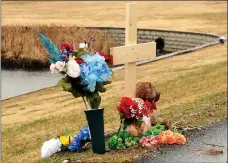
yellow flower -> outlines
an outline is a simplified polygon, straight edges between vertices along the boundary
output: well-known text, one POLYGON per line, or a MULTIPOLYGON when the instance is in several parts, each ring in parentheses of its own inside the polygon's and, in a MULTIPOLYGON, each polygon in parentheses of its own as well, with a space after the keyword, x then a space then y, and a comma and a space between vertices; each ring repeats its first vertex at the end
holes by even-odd
POLYGON ((69 144, 73 142, 73 137, 70 135, 66 136, 60 136, 60 140, 61 142, 64 146, 68 146, 69 144))

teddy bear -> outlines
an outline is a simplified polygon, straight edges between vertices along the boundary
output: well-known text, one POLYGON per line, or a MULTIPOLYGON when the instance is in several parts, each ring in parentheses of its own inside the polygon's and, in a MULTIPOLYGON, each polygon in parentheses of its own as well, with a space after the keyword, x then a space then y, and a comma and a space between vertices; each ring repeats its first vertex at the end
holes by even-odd
POLYGON ((140 98, 144 100, 144 101, 149 100, 147 101, 151 102, 153 107, 151 112, 149 112, 149 117, 151 121, 151 123, 152 125, 157 123, 157 108, 155 103, 160 99, 160 94, 155 87, 153 83, 149 82, 140 82, 138 83, 137 83, 136 87, 136 91, 135 96, 136 98, 140 98))
MULTIPOLYGON (((128 125, 126 131, 132 135, 135 136, 137 136, 142 133, 145 133, 150 129, 152 125, 154 125, 158 123, 158 115, 157 108, 155 103, 160 99, 160 94, 155 87, 153 83, 149 82, 138 82, 136 86, 136 91, 135 96, 136 98, 140 98, 144 101, 148 100, 152 104, 152 108, 149 113, 149 117, 144 117, 140 125, 136 125, 138 124, 136 120, 132 124, 128 125)), ((169 130, 171 127, 171 123, 168 121, 162 121, 164 122, 159 123, 165 125, 169 130)))

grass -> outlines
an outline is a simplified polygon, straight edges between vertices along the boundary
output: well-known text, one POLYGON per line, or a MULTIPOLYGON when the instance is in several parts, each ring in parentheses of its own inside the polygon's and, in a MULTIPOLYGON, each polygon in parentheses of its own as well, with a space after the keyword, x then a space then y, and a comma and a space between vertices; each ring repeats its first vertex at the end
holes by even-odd
MULTIPOLYGON (((227 91, 227 60, 226 43, 225 46, 218 45, 197 51, 187 55, 178 56, 158 61, 137 67, 137 75, 138 81, 152 81, 161 94, 161 98, 157 104, 159 111, 159 118, 169 120, 181 127, 192 126, 200 126, 218 121, 227 117, 227 91)), ((40 159, 40 149, 44 141, 59 135, 63 135, 65 127, 68 127, 71 134, 76 134, 82 126, 86 125, 86 120, 83 111, 84 107, 80 98, 76 99, 72 98, 70 94, 63 92, 59 88, 54 87, 6 100, 2 100, 2 112, 5 116, 2 119, 2 142, 3 162, 15 162, 19 163, 24 162, 37 162, 41 163, 50 162, 60 162, 65 159, 77 160, 78 159, 91 159, 96 157, 104 161, 117 162, 128 161, 147 154, 153 154, 140 147, 121 151, 113 151, 100 156, 92 153, 90 148, 82 153, 75 153, 65 152, 46 159, 40 159), (14 112, 14 115, 6 115, 14 112), (20 110, 23 106, 26 109, 20 110), (16 107, 11 107, 13 103, 16 107), (38 109, 40 111, 31 112, 38 109)), ((123 88, 124 70, 119 70, 114 73, 113 84, 107 85, 108 91, 102 95, 102 105, 105 109, 104 115, 105 127, 105 132, 110 133, 116 131, 119 126, 119 117, 116 110, 116 106, 123 93, 123 88)))
MULTIPOLYGON (((3 68, 19 68, 32 69, 39 70, 43 68, 48 68, 50 64, 47 58, 48 53, 45 50, 38 37, 38 32, 30 26, 10 26, 6 25, 1 27, 2 35, 1 62, 3 68)), ((104 35, 104 33, 100 30, 86 29, 82 27, 78 27, 74 26, 72 27, 52 26, 50 27, 46 25, 37 25, 36 27, 46 34, 58 47, 60 43, 65 41, 70 43, 74 43, 77 46, 79 43, 84 41, 84 39, 88 40, 92 35, 96 40, 93 45, 94 50, 102 50, 107 53, 109 48, 115 46, 115 42, 108 36, 104 35)))
MULTIPOLYGON (((89 1, 85 2, 81 1, 67 2, 62 1, 48 2, 10 2, 2 1, 2 25, 22 25, 47 24, 49 25, 54 24, 66 26, 70 26, 74 25, 81 26, 91 26, 121 27, 125 27, 125 9, 127 1, 117 1, 113 2, 103 1, 89 1), (64 8, 64 12, 59 12, 58 8, 64 8)), ((156 29, 175 30, 186 31, 201 32, 221 34, 222 35, 227 33, 227 2, 223 1, 170 1, 172 2, 164 1, 143 1, 141 2, 137 2, 138 14, 138 28, 149 28, 156 29)))
MULTIPOLYGON (((218 45, 199 50, 187 55, 178 56, 158 61, 137 67, 137 77, 138 81, 152 81, 161 94, 161 98, 157 104, 159 111, 159 117, 162 119, 167 119, 175 123, 179 126, 185 127, 190 125, 195 126, 199 126, 215 122, 227 117, 227 64, 227 43, 223 46, 218 45)), ((67 152, 61 153, 47 159, 40 159, 40 149, 43 142, 52 138, 58 135, 63 135, 65 127, 68 127, 71 134, 76 134, 83 125, 86 125, 86 121, 83 111, 84 106, 81 99, 75 99, 68 93, 62 92, 60 88, 53 87, 2 101, 2 134, 2 156, 3 162, 9 163, 36 162, 43 163, 47 162, 49 163, 60 162, 64 159, 77 159, 92 158, 96 157, 109 162, 120 162, 133 159, 146 154, 153 154, 140 147, 107 153, 103 155, 97 155, 92 153, 90 149, 82 153, 73 153, 67 152)), ((72 26, 92 26, 125 27, 125 4, 128 2, 93 2, 84 2, 80 1, 76 2, 30 2, 8 2, 4 1, 2 3, 2 40, 2 54, 8 52, 7 56, 11 56, 22 59, 26 58, 31 59, 31 55, 27 53, 19 53, 22 47, 28 48, 41 45, 35 44, 34 40, 30 42, 29 46, 21 40, 22 36, 27 40, 30 38, 35 38, 35 33, 25 34, 22 29, 18 33, 16 30, 18 26, 33 25, 39 24, 44 25, 45 29, 50 29, 54 24, 64 26, 64 31, 72 26), (6 33, 5 27, 9 27, 10 32, 6 33), (8 39, 4 38, 8 35, 10 36, 8 39), (63 12, 58 11, 63 8, 63 12)), ((227 2, 204 1, 200 2, 174 1, 170 2, 158 1, 151 2, 137 2, 138 12, 138 28, 148 28, 213 33, 223 35, 227 35, 227 2)), ((105 132, 109 133, 117 130, 119 126, 119 118, 116 109, 119 99, 123 96, 124 70, 120 70, 114 73, 113 83, 107 86, 108 91, 102 95, 102 105, 105 109, 104 115, 105 125, 105 132)), ((34 56, 40 59, 45 58, 37 49, 33 51, 34 56)), ((51 31, 51 38, 57 37, 56 43, 65 36, 61 35, 56 36, 51 31)))

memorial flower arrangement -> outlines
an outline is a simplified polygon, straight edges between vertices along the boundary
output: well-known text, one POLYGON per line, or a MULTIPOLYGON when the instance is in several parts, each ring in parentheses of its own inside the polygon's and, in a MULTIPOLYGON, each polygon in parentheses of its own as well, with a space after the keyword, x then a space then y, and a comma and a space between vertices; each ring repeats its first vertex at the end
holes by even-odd
POLYGON ((121 130, 118 132, 113 134, 111 138, 109 139, 108 144, 109 148, 112 149, 116 149, 116 150, 134 147, 135 146, 139 144, 141 144, 142 147, 151 148, 155 148, 163 144, 167 145, 176 144, 182 145, 186 143, 186 138, 182 134, 166 129, 168 128, 164 125, 157 124, 149 129, 147 132, 147 133, 139 135, 140 136, 134 136, 130 134, 123 130, 121 130))
POLYGON ((79 44, 78 48, 76 48, 72 45, 66 42, 62 43, 59 50, 41 31, 39 37, 43 45, 49 54, 48 59, 51 64, 50 69, 51 73, 61 73, 64 77, 59 81, 57 85, 62 87, 64 91, 71 92, 74 97, 82 97, 84 102, 87 109, 89 108, 87 104, 89 104, 90 108, 94 109, 98 109, 100 104, 101 100, 99 93, 102 93, 106 91, 105 85, 111 83, 112 72, 109 66, 106 62, 104 53, 100 51, 95 51, 91 46, 95 40, 93 37, 79 44))
MULTIPOLYGON (((99 108, 101 101, 101 97, 99 93, 102 93, 106 91, 105 85, 111 83, 112 76, 112 72, 109 66, 112 62, 111 58, 109 58, 109 64, 107 64, 107 58, 103 57, 106 56, 103 52, 94 50, 91 46, 95 40, 93 37, 80 43, 76 49, 75 46, 65 42, 62 43, 59 50, 55 45, 46 35, 38 30, 39 32, 38 36, 41 42, 45 48, 49 55, 47 58, 51 64, 50 69, 51 73, 61 73, 64 77, 58 82, 57 86, 62 87, 64 91, 70 92, 75 98, 82 97, 84 103, 86 108, 85 113, 87 120, 91 136, 92 148, 93 152, 101 154, 105 153, 104 125, 104 121, 103 116, 104 108, 99 108)), ((73 141, 71 143, 71 137, 69 137, 69 150, 78 152, 82 151, 82 147, 86 139, 83 135, 77 135, 72 139, 73 141)))
POLYGON ((43 158, 47 158, 55 154, 56 153, 63 151, 69 151, 78 152, 82 152, 86 142, 90 142, 91 140, 91 138, 89 128, 88 126, 85 126, 81 128, 79 133, 73 137, 70 135, 69 134, 68 129, 66 128, 64 136, 59 136, 55 139, 51 139, 47 141, 44 142, 41 148, 41 157, 43 158))

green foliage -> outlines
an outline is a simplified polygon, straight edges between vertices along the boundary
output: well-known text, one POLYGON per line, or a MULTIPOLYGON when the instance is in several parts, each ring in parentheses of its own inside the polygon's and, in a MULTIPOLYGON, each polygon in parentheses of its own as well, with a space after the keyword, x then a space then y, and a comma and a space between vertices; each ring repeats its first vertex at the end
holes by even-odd
POLYGON ((79 58, 83 55, 87 53, 84 51, 78 51, 78 53, 76 55, 77 58, 79 58))
POLYGON ((116 133, 109 139, 108 144, 109 148, 112 149, 123 149, 132 147, 138 144, 140 139, 140 136, 137 137, 133 136, 126 132, 121 130, 122 131, 120 131, 116 133))
POLYGON ((92 109, 98 109, 99 106, 101 102, 101 98, 98 92, 99 91, 94 91, 96 92, 93 92, 89 94, 86 95, 86 99, 92 109))
POLYGON ((69 131, 67 127, 65 129, 65 136, 67 137, 69 135, 69 131))
POLYGON ((166 129, 166 127, 167 126, 158 124, 154 126, 149 129, 145 135, 146 136, 150 136, 151 135, 155 136, 159 135, 161 131, 165 131, 166 129))
POLYGON ((71 87, 72 87, 71 83, 64 78, 63 78, 59 80, 57 84, 58 87, 62 87, 64 91, 71 91, 71 87))
POLYGON ((96 90, 101 93, 103 93, 108 89, 104 88, 104 84, 100 83, 102 82, 97 82, 96 86, 96 90))

